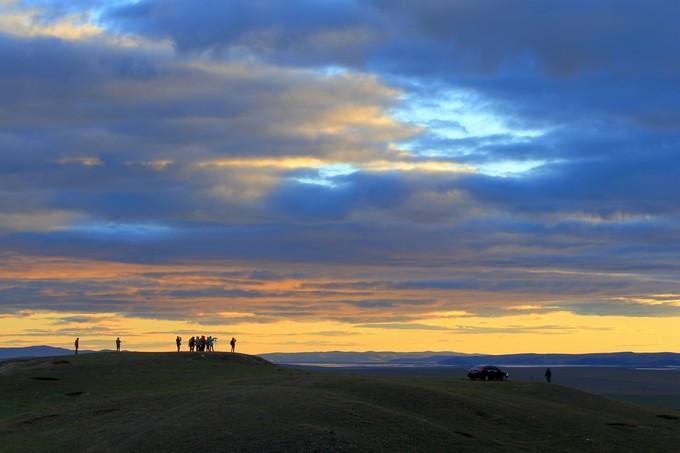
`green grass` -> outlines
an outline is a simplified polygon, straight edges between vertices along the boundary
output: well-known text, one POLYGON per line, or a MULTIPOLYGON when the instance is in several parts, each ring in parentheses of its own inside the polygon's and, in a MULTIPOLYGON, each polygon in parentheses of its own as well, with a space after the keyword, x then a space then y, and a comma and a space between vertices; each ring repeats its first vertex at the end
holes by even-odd
POLYGON ((680 421, 676 413, 617 402, 565 387, 528 382, 469 382, 465 380, 422 377, 369 376, 311 372, 278 367, 258 358, 237 354, 212 354, 100 353, 69 357, 10 362, 0 365, 0 451, 16 452, 89 451, 95 452, 274 451, 623 451, 676 451, 680 441, 680 421))

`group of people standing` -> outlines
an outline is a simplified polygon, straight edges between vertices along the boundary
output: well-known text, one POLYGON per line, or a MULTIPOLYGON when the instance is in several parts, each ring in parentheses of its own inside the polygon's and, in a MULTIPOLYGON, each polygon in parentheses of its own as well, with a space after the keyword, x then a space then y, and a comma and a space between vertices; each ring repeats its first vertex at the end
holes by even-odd
POLYGON ((203 336, 199 337, 190 337, 188 344, 190 352, 202 352, 206 351, 210 352, 214 352, 214 345, 217 340, 217 337, 208 336, 208 337, 203 336))
MULTIPOLYGON (((189 350, 192 352, 214 352, 214 346, 218 338, 210 336, 207 337, 203 336, 190 337, 188 342, 189 350)), ((229 343, 231 347, 231 353, 235 352, 235 349, 237 340, 233 337, 232 337, 229 343)), ((115 341, 116 348, 116 352, 120 352, 121 348, 121 342, 120 337, 117 337, 115 341)), ((74 341, 75 355, 78 354, 80 343, 79 337, 74 341)), ((177 335, 176 340, 177 351, 180 352, 182 341, 181 337, 177 335)))
MULTIPOLYGON (((201 336, 192 336, 188 341, 189 352, 214 352, 214 346, 218 339, 217 337, 209 336, 207 337, 203 335, 201 336)), ((231 347, 231 353, 235 352, 235 348, 237 340, 233 336, 229 343, 231 347)), ((176 336, 176 343, 177 351, 180 352, 181 348, 182 341, 182 337, 176 336)))

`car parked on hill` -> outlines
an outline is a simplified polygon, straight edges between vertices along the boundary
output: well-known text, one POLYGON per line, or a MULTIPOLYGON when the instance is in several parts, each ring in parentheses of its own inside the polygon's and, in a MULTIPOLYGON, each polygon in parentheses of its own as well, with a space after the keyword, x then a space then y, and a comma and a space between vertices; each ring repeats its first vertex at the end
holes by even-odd
POLYGON ((476 380, 478 379, 487 381, 490 380, 507 380, 509 377, 509 373, 502 370, 495 366, 488 365, 484 366, 477 366, 469 369, 467 375, 470 380, 476 380))

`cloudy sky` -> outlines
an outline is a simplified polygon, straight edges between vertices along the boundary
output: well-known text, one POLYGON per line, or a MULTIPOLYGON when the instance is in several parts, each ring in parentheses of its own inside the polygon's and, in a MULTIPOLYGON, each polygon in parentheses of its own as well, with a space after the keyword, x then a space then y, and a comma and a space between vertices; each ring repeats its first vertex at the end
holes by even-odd
POLYGON ((212 334, 221 338, 238 336, 243 352, 335 350, 435 350, 490 352, 680 351, 680 40, 676 39, 680 3, 667 1, 374 0, 203 0, 199 2, 176 0, 0 0, 0 346, 69 345, 79 335, 84 348, 112 347, 115 336, 122 336, 124 349, 171 350, 175 335, 212 334))

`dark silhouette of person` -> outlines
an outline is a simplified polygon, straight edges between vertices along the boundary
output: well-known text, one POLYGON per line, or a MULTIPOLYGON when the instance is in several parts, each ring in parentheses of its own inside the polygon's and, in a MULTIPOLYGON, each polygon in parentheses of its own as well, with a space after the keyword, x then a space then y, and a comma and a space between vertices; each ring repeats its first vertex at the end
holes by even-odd
POLYGON ((115 342, 116 344, 116 351, 119 352, 120 352, 121 342, 120 338, 118 336, 115 342))
POLYGON ((233 353, 235 352, 235 348, 237 340, 233 337, 232 337, 230 341, 231 348, 231 352, 233 353))
POLYGON ((550 369, 551 368, 547 368, 545 372, 545 377, 547 382, 551 384, 552 372, 550 369))
POLYGON ((74 341, 75 349, 75 355, 79 354, 78 353, 79 345, 79 338, 80 337, 76 338, 75 343, 74 341))
POLYGON ((180 336, 177 336, 176 339, 177 352, 180 352, 180 350, 182 339, 180 336))
POLYGON ((188 344, 190 352, 193 352, 194 350, 195 344, 195 340, 193 336, 189 338, 188 344))

